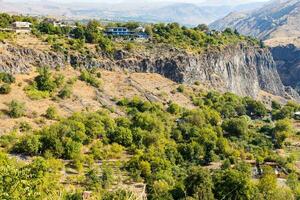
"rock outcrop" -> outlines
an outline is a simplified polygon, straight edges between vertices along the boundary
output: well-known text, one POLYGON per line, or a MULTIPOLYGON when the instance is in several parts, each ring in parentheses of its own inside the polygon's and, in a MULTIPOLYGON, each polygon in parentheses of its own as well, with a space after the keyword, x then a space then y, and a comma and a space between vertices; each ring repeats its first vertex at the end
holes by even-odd
POLYGON ((195 81, 199 81, 207 86, 233 92, 240 95, 245 95, 256 97, 260 89, 264 90, 273 94, 284 96, 285 94, 284 87, 276 70, 276 66, 271 54, 267 49, 262 49, 254 47, 247 47, 241 44, 241 45, 227 47, 222 50, 214 50, 199 54, 191 54, 175 50, 158 52, 150 56, 130 57, 116 61, 116 65, 133 71, 140 71, 145 72, 158 73, 177 82, 193 84, 195 81))
POLYGON ((276 65, 269 50, 242 44, 230 46, 220 49, 214 49, 198 54, 188 53, 184 51, 165 46, 156 46, 143 51, 136 51, 132 52, 124 51, 117 51, 114 56, 108 56, 101 52, 96 52, 85 55, 75 53, 66 55, 49 51, 41 51, 8 44, 1 44, 2 53, 0 56, 0 70, 15 73, 23 73, 31 69, 32 66, 36 66, 47 65, 53 67, 69 64, 74 67, 85 68, 89 68, 96 67, 110 70, 117 69, 121 69, 133 72, 140 72, 157 73, 179 83, 183 83, 192 84, 197 81, 209 87, 224 91, 230 91, 240 95, 256 97, 261 89, 275 95, 284 96, 286 95, 285 89, 276 70, 276 65))
POLYGON ((25 73, 32 70, 32 66, 48 66, 52 67, 61 66, 66 62, 66 57, 62 54, 58 54, 54 52, 50 51, 40 51, 28 48, 20 47, 22 46, 16 46, 8 44, 0 44, 0 71, 3 71, 11 73, 25 73))
POLYGON ((284 85, 293 87, 299 94, 300 92, 300 49, 295 46, 295 45, 291 44, 289 45, 283 46, 279 46, 271 48, 271 51, 275 60, 277 64, 277 69, 282 81, 284 85))

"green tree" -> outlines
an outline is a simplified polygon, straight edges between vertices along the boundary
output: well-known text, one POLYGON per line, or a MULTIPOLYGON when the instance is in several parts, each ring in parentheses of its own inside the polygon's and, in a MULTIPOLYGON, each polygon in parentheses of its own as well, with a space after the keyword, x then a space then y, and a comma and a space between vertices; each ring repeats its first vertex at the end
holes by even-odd
POLYGON ((246 105, 247 115, 251 117, 258 118, 263 117, 267 115, 267 110, 263 103, 256 101, 248 97, 246 97, 245 96, 244 101, 246 105))
POLYGON ((277 187, 277 179, 274 173, 268 173, 272 171, 273 171, 270 167, 264 169, 264 173, 263 177, 259 180, 258 188, 263 197, 263 199, 268 200, 273 200, 274 198, 274 194, 276 193, 277 187))
POLYGON ((26 136, 22 138, 20 142, 15 145, 14 150, 14 151, 19 153, 23 153, 30 156, 38 155, 40 150, 42 146, 41 142, 40 141, 40 136, 38 135, 26 135, 26 136))
POLYGON ((199 24, 195 29, 202 31, 208 31, 209 29, 209 27, 205 24, 199 24))
POLYGON ((222 127, 227 133, 231 135, 240 137, 242 136, 246 136, 248 131, 248 124, 247 120, 243 117, 239 117, 241 118, 236 118, 228 119, 223 122, 222 127))
POLYGON ((126 146, 130 146, 132 144, 133 140, 133 138, 131 130, 129 128, 119 127, 118 127, 115 132, 111 133, 109 136, 110 140, 119 144, 126 146))
POLYGON ((213 189, 215 196, 216 199, 226 199, 230 200, 241 199, 252 199, 253 191, 254 189, 250 181, 250 180, 249 176, 243 173, 233 169, 228 169, 214 174, 213 180, 214 184, 214 189, 213 189))
POLYGON ((212 190, 213 186, 212 179, 210 174, 208 170, 203 169, 200 167, 191 167, 193 168, 189 171, 188 176, 184 181, 185 186, 187 195, 196 199, 207 200, 213 200, 214 196, 212 190))
POLYGON ((42 67, 38 69, 39 75, 36 77, 35 78, 36 85, 38 90, 43 91, 47 91, 52 92, 57 87, 55 83, 49 68, 47 67, 42 67))
POLYGON ((294 133, 294 129, 291 122, 287 119, 282 119, 284 120, 278 120, 275 124, 275 125, 274 129, 273 134, 275 141, 275 145, 280 148, 281 147, 282 147, 285 140, 287 138, 294 133))

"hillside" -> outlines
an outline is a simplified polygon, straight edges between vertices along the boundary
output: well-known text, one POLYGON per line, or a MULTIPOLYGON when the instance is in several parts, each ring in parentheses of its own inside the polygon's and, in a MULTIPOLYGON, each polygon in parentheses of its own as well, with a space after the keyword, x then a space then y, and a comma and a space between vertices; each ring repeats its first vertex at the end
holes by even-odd
MULTIPOLYGON (((71 49, 74 48, 67 43, 74 42, 63 39, 61 39, 47 43, 42 43, 48 36, 43 39, 31 38, 17 39, 20 45, 16 45, 10 42, 4 44, 0 44, 3 53, 0 56, 0 69, 5 72, 16 73, 25 72, 30 72, 33 65, 50 66, 53 68, 59 66, 63 67, 66 63, 75 68, 88 68, 95 67, 110 70, 126 70, 130 72, 146 72, 157 73, 178 83, 192 84, 199 82, 209 88, 216 89, 223 92, 229 91, 239 95, 257 98, 261 90, 276 96, 280 96, 289 99, 297 99, 300 97, 292 92, 286 91, 277 73, 275 63, 268 49, 261 49, 255 42, 241 36, 236 36, 232 33, 222 36, 216 36, 216 46, 205 47, 201 42, 194 47, 193 41, 185 37, 183 32, 183 41, 179 44, 175 39, 173 46, 167 45, 168 41, 174 42, 172 38, 177 36, 168 37, 156 35, 159 44, 147 43, 133 43, 123 42, 112 44, 116 48, 113 53, 107 53, 99 52, 99 48, 93 44, 87 44, 81 47, 80 52, 71 49), (53 49, 59 45, 65 49, 53 49), (224 44, 218 47, 218 40, 224 44)), ((179 28, 175 26, 173 30, 179 28)), ((210 37, 204 39, 210 39, 210 37)))
POLYGON ((0 105, 1 113, 0 120, 1 132, 0 141, 1 153, 0 162, 5 164, 0 167, 0 177, 12 177, 11 181, 6 178, 0 186, 0 195, 3 200, 8 195, 15 198, 33 199, 62 199, 67 200, 75 198, 98 199, 134 199, 138 200, 164 198, 168 195, 170 199, 182 199, 199 195, 196 191, 188 189, 199 183, 191 181, 195 176, 205 178, 200 184, 207 192, 200 194, 216 199, 222 199, 223 195, 232 190, 229 180, 236 186, 236 192, 230 193, 231 198, 246 197, 250 191, 252 199, 266 191, 271 192, 273 200, 280 200, 288 196, 291 200, 298 194, 296 189, 289 189, 299 186, 297 181, 300 173, 298 164, 300 159, 296 149, 300 140, 299 135, 292 125, 293 112, 300 110, 299 105, 291 102, 282 107, 274 101, 272 110, 268 110, 263 104, 250 98, 242 98, 230 93, 221 94, 204 88, 198 85, 179 85, 159 75, 140 73, 129 73, 101 70, 75 70, 69 66, 63 69, 49 70, 17 75, 10 85, 11 91, 7 94, 0 94, 0 105), (183 192, 173 194, 173 189, 183 192), (272 180, 272 188, 269 184, 266 180, 272 180), (183 184, 181 188, 177 188, 176 184, 183 184), (15 170, 23 175, 14 174, 15 170), (272 118, 267 119, 270 114, 272 118))
POLYGON ((224 18, 213 23, 209 26, 213 29, 222 30, 228 27, 236 29, 241 33, 246 35, 250 35, 264 40, 272 38, 291 37, 298 37, 300 34, 299 22, 300 16, 300 0, 283 0, 285 1, 274 0, 265 5, 261 8, 247 13, 232 13, 228 15, 224 18))

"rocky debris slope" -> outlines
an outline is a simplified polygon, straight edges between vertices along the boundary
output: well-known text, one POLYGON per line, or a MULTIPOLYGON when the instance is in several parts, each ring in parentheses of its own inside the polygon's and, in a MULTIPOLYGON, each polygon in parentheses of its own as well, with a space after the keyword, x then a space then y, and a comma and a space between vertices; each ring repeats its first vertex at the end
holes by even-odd
POLYGON ((300 92, 300 49, 295 46, 295 45, 291 44, 289 45, 283 46, 279 46, 271 48, 271 51, 275 60, 277 64, 277 69, 283 83, 285 85, 293 87, 299 94, 300 92))
POLYGON ((85 55, 73 53, 66 55, 59 53, 48 51, 41 51, 18 46, 14 46, 10 44, 1 44, 0 65, 0 70, 15 73, 21 73, 28 72, 32 66, 42 66, 44 65, 54 67, 69 64, 76 68, 87 68, 96 67, 110 70, 117 69, 121 69, 133 72, 141 72, 158 73, 176 82, 192 84, 197 81, 211 88, 220 90, 233 92, 240 95, 256 97, 261 89, 275 95, 282 96, 287 95, 276 69, 276 65, 269 50, 256 47, 252 47, 242 44, 225 47, 222 49, 212 49, 200 54, 194 54, 169 47, 157 45, 151 48, 147 48, 142 51, 135 51, 131 52, 125 51, 117 51, 114 56, 108 56, 101 52, 96 52, 85 55))

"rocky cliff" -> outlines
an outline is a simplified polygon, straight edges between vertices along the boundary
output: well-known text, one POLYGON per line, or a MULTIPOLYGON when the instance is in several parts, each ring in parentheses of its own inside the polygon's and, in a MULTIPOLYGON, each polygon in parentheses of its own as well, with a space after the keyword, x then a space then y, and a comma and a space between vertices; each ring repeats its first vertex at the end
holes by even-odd
POLYGON ((300 78, 299 80, 300 74, 300 49, 295 46, 295 45, 291 44, 289 45, 279 46, 271 48, 271 51, 275 60, 277 64, 277 69, 284 85, 293 87, 299 94, 300 92, 300 78))
POLYGON ((157 46, 140 51, 117 51, 113 57, 107 56, 102 52, 96 52, 85 55, 75 53, 66 55, 49 51, 41 51, 8 44, 1 44, 0 65, 0 70, 15 73, 21 73, 31 70, 32 66, 36 66, 47 65, 53 67, 69 64, 75 67, 83 67, 87 68, 96 67, 104 68, 109 70, 116 69, 123 69, 132 72, 141 72, 158 73, 176 82, 192 84, 197 81, 209 87, 225 91, 230 91, 240 95, 246 95, 256 97, 261 89, 275 95, 284 96, 286 95, 285 89, 277 72, 275 63, 269 50, 256 47, 251 47, 241 44, 227 47, 222 49, 209 50, 200 54, 187 53, 187 52, 165 46, 157 46))

